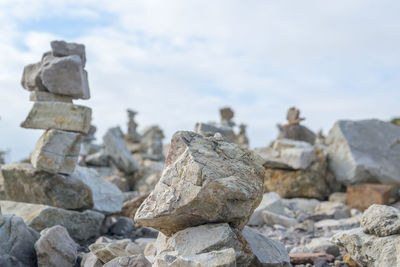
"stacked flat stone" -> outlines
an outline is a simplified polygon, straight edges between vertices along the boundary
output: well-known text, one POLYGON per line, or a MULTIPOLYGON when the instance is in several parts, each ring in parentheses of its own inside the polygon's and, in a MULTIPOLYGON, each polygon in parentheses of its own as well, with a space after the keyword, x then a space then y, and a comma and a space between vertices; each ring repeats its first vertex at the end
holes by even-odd
POLYGON ((91 109, 87 107, 73 104, 73 99, 90 99, 90 93, 87 73, 84 69, 86 61, 84 44, 69 43, 62 41, 51 41, 52 51, 45 53, 40 62, 28 65, 24 68, 21 84, 26 90, 30 91, 30 100, 35 103, 29 114, 21 126, 25 128, 46 130, 37 143, 31 158, 31 162, 34 168, 51 173, 72 174, 77 163, 83 134, 87 134, 90 129, 91 109))

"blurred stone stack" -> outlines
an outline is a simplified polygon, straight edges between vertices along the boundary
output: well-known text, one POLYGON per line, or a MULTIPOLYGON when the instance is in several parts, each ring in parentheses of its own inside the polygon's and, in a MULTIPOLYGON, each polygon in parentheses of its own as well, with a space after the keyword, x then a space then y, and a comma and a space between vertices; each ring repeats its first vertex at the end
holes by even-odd
POLYGON ((147 199, 142 204, 136 213, 135 220, 138 224, 154 228, 160 231, 155 246, 155 259, 152 266, 289 266, 289 257, 283 245, 278 242, 268 239, 257 232, 245 226, 254 210, 261 201, 263 190, 263 176, 264 168, 256 163, 253 153, 234 144, 225 141, 219 132, 213 137, 204 137, 193 132, 178 132, 173 136, 161 179, 147 199))
MULTIPOLYGON (((0 201, 1 213, 21 217, 26 225, 33 228, 29 231, 41 231, 46 228, 58 225, 65 227, 71 237, 77 242, 84 242, 99 235, 105 215, 120 213, 122 206, 123 196, 121 191, 114 185, 103 180, 96 171, 77 165, 83 135, 90 133, 91 109, 87 107, 73 104, 73 99, 89 99, 90 95, 88 83, 87 73, 84 69, 86 61, 84 45, 54 40, 51 44, 52 51, 45 53, 39 63, 29 65, 25 67, 22 79, 22 86, 30 92, 30 100, 34 102, 32 109, 21 126, 25 128, 46 130, 36 145, 30 159, 31 163, 13 163, 2 166, 1 171, 4 181, 5 200, 0 201)), ((19 259, 17 253, 9 251, 10 255, 19 259)), ((3 217, 7 220, 13 221, 12 217, 3 217)), ((33 264, 22 262, 27 265, 33 264)))

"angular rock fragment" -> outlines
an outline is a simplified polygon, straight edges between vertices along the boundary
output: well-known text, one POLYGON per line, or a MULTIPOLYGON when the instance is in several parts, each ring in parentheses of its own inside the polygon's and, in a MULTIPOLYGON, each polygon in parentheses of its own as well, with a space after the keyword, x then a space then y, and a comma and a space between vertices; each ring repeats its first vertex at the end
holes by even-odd
POLYGON ((94 211, 88 210, 81 212, 62 209, 43 205, 26 203, 9 201, 0 201, 0 205, 4 213, 12 213, 22 218, 25 222, 28 225, 37 231, 41 231, 46 228, 52 227, 56 225, 60 225, 66 228, 70 236, 77 241, 84 241, 89 239, 98 235, 100 230, 101 225, 104 219, 104 215, 94 211))
POLYGON ((80 57, 76 55, 71 55, 73 56, 57 57, 48 56, 46 63, 42 64, 41 74, 40 76, 43 84, 48 91, 52 93, 69 96, 75 99, 90 99, 90 93, 87 80, 87 76, 84 72, 80 57))
POLYGON ((84 106, 69 104, 71 103, 53 102, 35 102, 27 118, 21 123, 21 127, 35 129, 54 129, 77 132, 84 133, 84 134, 88 133, 90 128, 91 114, 92 112, 90 108, 84 106))
POLYGON ((205 123, 196 123, 194 131, 197 133, 206 137, 211 137, 215 135, 216 133, 220 133, 228 142, 233 142, 235 135, 232 128, 227 126, 222 126, 224 125, 219 126, 205 123))
POLYGON ((72 97, 70 97, 68 96, 55 94, 43 91, 31 91, 30 96, 30 101, 37 102, 60 102, 71 103, 72 105, 72 97))
POLYGON ((373 204, 377 204, 388 205, 391 195, 393 187, 392 185, 372 184, 357 184, 359 185, 348 186, 346 192, 346 204, 353 208, 355 208, 361 211, 365 210, 373 204))
POLYGON ((30 64, 24 67, 23 75, 21 80, 21 84, 26 90, 31 91, 46 91, 46 90, 43 85, 40 77, 41 71, 41 62, 39 62, 34 64, 30 64))
POLYGON ((94 203, 93 210, 101 212, 105 214, 110 214, 117 213, 121 212, 123 201, 123 195, 121 191, 115 185, 104 180, 95 170, 85 167, 77 166, 74 172, 71 176, 71 178, 75 178, 81 181, 91 189, 94 203))
POLYGON ((382 205, 377 205, 375 204, 371 206, 363 213, 361 221, 361 226, 364 232, 368 234, 372 234, 380 237, 384 237, 392 235, 400 234, 400 210, 393 207, 382 205))
POLYGON ((150 262, 142 255, 132 255, 134 256, 120 257, 116 258, 110 261, 103 266, 104 267, 150 267, 152 266, 150 262))
POLYGON ((74 266, 77 258, 77 245, 71 238, 68 234, 67 230, 63 226, 56 225, 56 226, 42 230, 40 234, 41 235, 38 241, 36 241, 35 246, 38 262, 38 266, 55 267, 67 267, 74 266))
POLYGON ((140 169, 140 165, 136 161, 126 147, 126 146, 121 129, 119 127, 115 127, 108 130, 103 139, 104 144, 105 148, 105 152, 111 159, 118 169, 125 173, 129 174, 134 172, 140 169))
POLYGON ((85 66, 86 61, 85 46, 82 44, 80 44, 69 42, 55 40, 50 43, 52 50, 52 55, 56 57, 62 57, 74 55, 78 55, 81 59, 83 67, 85 66))
POLYGON ((400 184, 400 164, 397 163, 400 161, 400 127, 393 124, 375 119, 370 120, 350 121, 339 121, 335 123, 326 140, 328 146, 329 166, 336 176, 338 180, 348 185, 364 182, 379 182, 383 184, 400 184))
POLYGON ((250 216, 261 200, 263 191, 263 167, 254 161, 254 154, 246 149, 242 149, 238 145, 212 138, 205 138, 193 132, 176 132, 173 137, 162 176, 155 188, 136 213, 135 220, 139 224, 155 228, 169 236, 176 232, 189 227, 211 222, 227 222, 241 230, 247 222, 250 216))
POLYGON ((34 244, 39 237, 38 233, 26 225, 22 219, 22 218, 9 214, 4 215, 0 215, 0 255, 8 255, 15 258, 2 259, 2 261, 7 262, 14 262, 18 261, 24 265, 22 266, 37 266, 36 261, 36 253, 34 249, 34 244))
POLYGON ((78 158, 80 150, 80 146, 82 141, 82 134, 52 129, 45 132, 38 141, 34 151, 31 156, 31 162, 33 167, 37 169, 52 173, 57 173, 70 174, 74 171, 78 158))
POLYGON ((93 208, 93 200, 91 188, 80 180, 73 177, 70 177, 59 174, 52 174, 45 172, 35 170, 30 164, 22 163, 15 163, 11 164, 3 165, 1 169, 4 180, 4 186, 7 200, 22 202, 42 204, 68 209, 76 210, 89 209, 93 208))
POLYGON ((108 243, 104 242, 97 242, 89 246, 90 251, 98 258, 101 262, 106 263, 116 258, 121 257, 129 257, 127 256, 142 254, 141 248, 134 243, 128 239, 123 239, 125 240, 120 240, 108 243))

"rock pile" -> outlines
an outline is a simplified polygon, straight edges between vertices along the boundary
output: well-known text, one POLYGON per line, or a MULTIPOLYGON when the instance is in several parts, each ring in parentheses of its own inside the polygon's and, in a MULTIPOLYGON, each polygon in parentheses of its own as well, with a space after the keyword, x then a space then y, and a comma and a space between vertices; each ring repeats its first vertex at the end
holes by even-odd
POLYGON ((225 141, 219 134, 206 138, 192 132, 177 132, 173 137, 161 179, 152 192, 140 207, 135 216, 135 222, 142 225, 152 227, 161 231, 155 244, 156 252, 154 266, 202 266, 248 266, 255 262, 272 266, 282 266, 289 263, 287 255, 282 246, 245 227, 253 211, 260 202, 263 189, 263 176, 264 168, 256 163, 254 156, 251 152, 236 145, 225 141), (263 244, 271 250, 271 257, 254 254, 258 251, 252 249, 256 244, 263 244))

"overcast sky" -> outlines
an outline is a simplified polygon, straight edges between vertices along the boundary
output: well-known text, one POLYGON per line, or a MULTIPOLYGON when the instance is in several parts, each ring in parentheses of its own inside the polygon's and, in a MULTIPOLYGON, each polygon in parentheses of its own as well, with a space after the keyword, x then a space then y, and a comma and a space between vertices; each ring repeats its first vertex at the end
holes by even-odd
POLYGON ((234 1, 230 0, 208 1, 175 0, 161 1, 60 0, 34 1, 0 0, 0 150, 11 150, 6 160, 13 161, 28 157, 42 131, 22 129, 18 126, 25 118, 33 104, 29 100, 29 93, 21 87, 20 81, 24 65, 40 61, 43 53, 50 49, 49 41, 58 39, 86 44, 87 66, 92 98, 88 101, 76 101, 93 109, 94 124, 98 127, 97 138, 99 142, 107 128, 120 125, 125 132, 127 119, 126 108, 137 110, 139 129, 152 124, 160 124, 166 135, 165 143, 176 130, 192 130, 197 121, 219 121, 219 107, 230 106, 235 110, 235 122, 247 124, 251 146, 265 146, 277 136, 276 124, 285 122, 286 109, 296 105, 306 118, 305 125, 315 131, 323 129, 326 134, 336 120, 343 119, 379 118, 385 120, 400 114, 400 1, 341 0, 331 1, 234 1))

